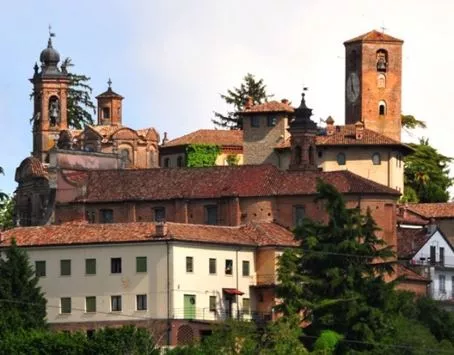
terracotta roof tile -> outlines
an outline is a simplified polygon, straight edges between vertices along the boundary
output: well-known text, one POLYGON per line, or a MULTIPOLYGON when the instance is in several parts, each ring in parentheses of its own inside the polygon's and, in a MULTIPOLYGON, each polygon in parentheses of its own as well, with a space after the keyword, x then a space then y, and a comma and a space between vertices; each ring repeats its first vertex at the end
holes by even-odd
POLYGON ((344 42, 344 44, 356 42, 374 42, 378 41, 389 42, 396 42, 403 43, 403 41, 382 32, 376 31, 377 30, 373 30, 369 32, 344 42))
POLYGON ((397 227, 397 250, 398 258, 407 259, 412 258, 415 253, 426 243, 429 238, 426 228, 405 228, 397 227))
POLYGON ((287 103, 285 103, 277 101, 271 101, 261 104, 254 105, 249 108, 242 111, 242 114, 255 113, 280 112, 294 113, 294 108, 287 103))
POLYGON ((123 97, 115 92, 109 87, 108 90, 102 93, 97 96, 96 95, 96 99, 101 98, 108 98, 112 97, 120 99, 123 99, 123 97))
POLYGON ((41 178, 48 179, 48 175, 47 168, 42 164, 40 160, 35 157, 31 156, 24 159, 16 170, 15 177, 15 181, 18 182, 24 181, 28 179, 41 178))
POLYGON ((222 166, 202 168, 198 168, 107 170, 88 171, 86 195, 81 200, 91 202, 137 200, 165 200, 179 198, 219 198, 225 196, 251 197, 256 196, 293 195, 315 195, 317 179, 320 178, 332 184, 342 193, 375 193, 395 195, 399 195, 398 191, 366 179, 347 171, 323 172, 296 172, 282 171, 271 165, 242 165, 238 166, 222 166))
POLYGON ((167 233, 164 238, 156 235, 156 224, 147 222, 139 222, 135 223, 124 223, 102 224, 73 223, 58 225, 53 225, 30 227, 20 227, 1 233, 2 246, 9 245, 11 238, 15 238, 18 245, 23 247, 30 246, 94 244, 135 242, 148 242, 170 240, 203 243, 231 244, 253 246, 271 246, 290 247, 299 245, 294 238, 293 233, 285 228, 271 223, 251 223, 246 225, 234 227, 173 223, 166 223, 167 233))
POLYGON ((454 218, 454 203, 419 203, 417 204, 409 204, 408 207, 409 210, 416 213, 421 216, 425 218, 454 218))
POLYGON ((398 277, 401 277, 405 280, 417 281, 429 283, 431 282, 429 279, 421 275, 409 268, 401 264, 397 264, 396 267, 396 272, 398 277))
POLYGON ((190 133, 178 138, 172 140, 161 146, 161 148, 171 147, 183 145, 194 144, 215 144, 223 146, 236 146, 243 147, 243 131, 239 130, 214 130, 202 129, 190 133))

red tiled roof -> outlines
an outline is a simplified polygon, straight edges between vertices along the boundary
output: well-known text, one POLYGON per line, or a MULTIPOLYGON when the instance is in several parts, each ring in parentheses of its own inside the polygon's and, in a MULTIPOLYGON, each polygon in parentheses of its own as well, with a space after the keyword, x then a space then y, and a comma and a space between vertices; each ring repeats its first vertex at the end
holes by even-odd
POLYGON ((407 259, 412 258, 415 253, 427 242, 430 236, 428 234, 426 228, 405 228, 397 227, 397 250, 398 258, 407 259))
MULTIPOLYGON (((363 129, 363 136, 361 140, 356 139, 355 128, 355 124, 351 124, 347 125, 334 127, 334 133, 331 135, 320 135, 316 137, 316 146, 332 146, 355 145, 361 146, 366 145, 384 145, 399 146, 408 151, 412 151, 412 149, 402 143, 371 130, 367 129, 363 129)), ((290 148, 290 138, 278 144, 275 148, 278 149, 283 149, 290 148)))
POLYGON ((389 42, 396 42, 403 43, 403 41, 382 32, 376 31, 377 30, 373 30, 369 32, 344 42, 344 44, 352 43, 357 42, 374 42, 378 41, 389 42))
POLYGON ((407 212, 406 216, 398 215, 397 218, 397 223, 400 224, 423 226, 427 225, 430 221, 426 219, 417 215, 412 214, 407 212))
POLYGON ((316 186, 318 178, 332 184, 343 194, 385 194, 398 196, 400 192, 359 176, 347 171, 319 172, 289 171, 282 171, 271 165, 241 165, 239 166, 221 166, 202 168, 180 168, 111 170, 103 170, 89 171, 86 183, 87 187, 86 194, 81 200, 90 202, 139 200, 165 200, 179 198, 219 198, 225 196, 239 196, 244 197, 286 195, 316 195, 316 186))
POLYGON ((183 145, 194 144, 215 144, 223 146, 237 146, 242 147, 243 143, 243 131, 239 130, 215 130, 201 129, 172 140, 161 146, 163 148, 183 145))
POLYGON ((171 240, 189 242, 255 246, 273 246, 290 247, 299 245, 292 232, 281 226, 270 223, 250 223, 246 225, 234 227, 175 223, 166 222, 167 234, 163 237, 157 237, 156 232, 156 224, 147 222, 136 222, 134 223, 93 224, 83 223, 73 223, 58 225, 51 225, 31 227, 20 227, 1 233, 2 246, 9 245, 11 238, 15 238, 18 245, 23 247, 32 246, 76 245, 83 244, 125 243, 130 242, 147 242, 171 240))
POLYGON ((416 204, 409 204, 408 207, 409 210, 416 213, 421 216, 425 218, 454 218, 454 203, 418 203, 416 204))
POLYGON ((253 113, 257 113, 278 112, 282 112, 293 113, 295 108, 291 107, 288 103, 285 103, 277 101, 272 101, 261 104, 254 105, 249 108, 246 109, 241 112, 242 114, 253 113))
POLYGON ((108 98, 112 97, 120 99, 123 99, 123 97, 115 92, 109 87, 108 90, 102 93, 97 96, 96 95, 96 99, 101 98, 108 98))
POLYGON ((404 280, 418 281, 423 282, 430 283, 431 281, 427 278, 421 275, 409 268, 401 264, 397 264, 396 267, 396 272, 398 277, 403 277, 404 280))
POLYGON ((43 178, 48 179, 48 174, 47 170, 41 162, 40 160, 35 157, 31 156, 24 159, 16 170, 15 177, 15 182, 20 182, 28 179, 39 178, 43 178))

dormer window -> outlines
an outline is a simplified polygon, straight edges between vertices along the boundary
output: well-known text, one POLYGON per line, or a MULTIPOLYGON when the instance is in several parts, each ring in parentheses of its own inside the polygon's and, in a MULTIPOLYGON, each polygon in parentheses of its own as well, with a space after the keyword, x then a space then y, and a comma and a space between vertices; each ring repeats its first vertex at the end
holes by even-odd
POLYGON ((108 107, 103 107, 102 110, 102 118, 105 119, 110 119, 110 108, 108 107))

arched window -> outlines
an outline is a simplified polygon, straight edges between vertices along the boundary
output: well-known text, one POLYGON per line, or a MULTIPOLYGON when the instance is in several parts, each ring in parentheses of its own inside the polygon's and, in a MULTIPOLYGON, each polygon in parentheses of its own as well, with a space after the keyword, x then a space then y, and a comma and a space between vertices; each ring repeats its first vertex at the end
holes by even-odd
POLYGON ((345 153, 341 152, 337 154, 337 161, 338 165, 345 165, 346 163, 346 157, 345 153))
POLYGON ((102 110, 102 118, 105 119, 110 119, 110 108, 108 107, 103 107, 102 110))
POLYGON ((183 158, 182 156, 178 156, 177 161, 177 167, 183 167, 183 158))
POLYGON ((49 99, 49 105, 48 109, 49 121, 50 125, 53 126, 57 125, 60 121, 60 107, 59 100, 57 96, 51 96, 49 99))
POLYGON ((294 161, 295 165, 300 165, 301 163, 301 159, 302 151, 300 146, 296 146, 294 149, 294 161))
POLYGON ((388 61, 388 55, 387 51, 383 49, 379 49, 376 54, 377 66, 377 71, 381 72, 385 72, 387 71, 388 61))
POLYGON ((386 78, 385 74, 381 73, 380 72, 377 76, 377 87, 380 88, 385 88, 386 86, 386 78))
POLYGON ((373 165, 380 165, 381 163, 381 158, 380 153, 376 152, 374 154, 373 152, 372 159, 373 165))
POLYGON ((379 115, 382 116, 386 115, 386 102, 382 100, 379 102, 379 106, 378 111, 379 109, 379 115))

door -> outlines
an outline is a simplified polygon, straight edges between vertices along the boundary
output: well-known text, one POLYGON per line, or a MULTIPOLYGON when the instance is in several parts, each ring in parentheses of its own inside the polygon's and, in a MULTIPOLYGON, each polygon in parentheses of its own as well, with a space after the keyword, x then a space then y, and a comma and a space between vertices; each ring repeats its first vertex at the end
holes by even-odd
POLYGON ((191 295, 185 294, 184 297, 184 318, 187 319, 194 319, 196 314, 196 297, 195 295, 191 295))

